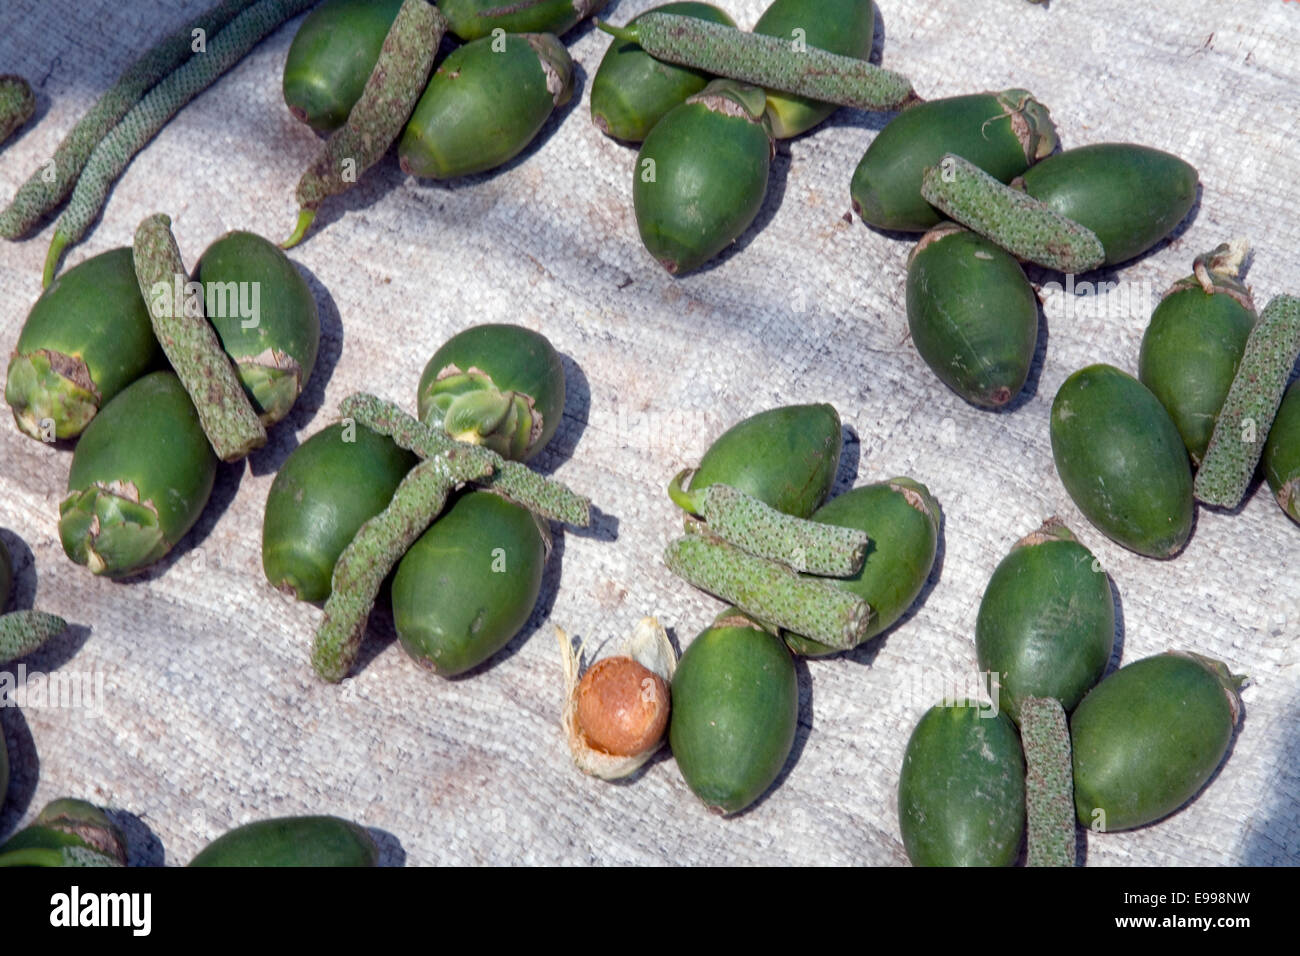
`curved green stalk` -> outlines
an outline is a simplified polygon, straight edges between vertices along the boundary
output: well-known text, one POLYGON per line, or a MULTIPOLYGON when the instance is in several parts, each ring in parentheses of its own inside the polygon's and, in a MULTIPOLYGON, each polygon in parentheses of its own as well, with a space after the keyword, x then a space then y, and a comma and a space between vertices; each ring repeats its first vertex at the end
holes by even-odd
POLYGON ((781 628, 806 636, 836 649, 852 648, 864 640, 872 611, 865 601, 827 581, 800 576, 782 564, 752 555, 706 534, 681 537, 669 545, 664 556, 665 565, 675 574, 694 586, 713 594, 773 628, 781 628))
POLYGON ((1066 273, 1085 273, 1105 262, 1105 250, 1095 233, 1025 193, 1007 186, 962 157, 947 153, 939 163, 927 170, 922 182, 922 196, 941 211, 1019 258, 1066 273))
POLYGON ((0 615, 0 664, 25 656, 38 648, 47 640, 63 632, 67 627, 67 622, 60 617, 38 610, 19 610, 0 615))
POLYGON ((1019 715, 1021 739, 1026 761, 1026 800, 1028 843, 1027 866, 1074 866, 1076 861, 1075 816, 1070 736, 1065 713, 1059 701, 1053 698, 1031 698, 1022 701, 1019 715))
MULTIPOLYGON (((681 483, 688 471, 682 471, 670 483, 668 491, 673 501, 686 510, 701 517, 712 535, 753 555, 777 561, 797 571, 832 577, 849 577, 861 570, 869 540, 865 532, 803 519, 781 512, 762 501, 725 484, 713 484, 695 493, 683 491, 681 483)), ((696 530, 697 523, 689 522, 686 530, 696 530)))
POLYGON ((143 220, 135 233, 133 256, 139 289, 149 307, 151 323, 157 339, 198 412, 202 428, 218 457, 225 461, 236 461, 267 442, 267 434, 210 322, 203 317, 201 307, 195 315, 184 307, 191 299, 187 295, 183 303, 175 293, 176 284, 185 285, 186 273, 172 232, 168 215, 156 214, 143 220))
POLYGON ((752 33, 687 16, 651 12, 638 18, 634 24, 619 28, 597 19, 595 25, 621 42, 637 44, 655 58, 757 86, 825 102, 867 110, 892 110, 918 100, 910 81, 902 75, 854 57, 842 56, 809 45, 796 50, 788 39, 752 33))
POLYGON ((181 108, 220 77, 254 46, 288 19, 312 5, 316 0, 261 0, 239 14, 208 43, 206 52, 194 56, 159 82, 93 148, 67 206, 58 221, 45 267, 46 285, 57 270, 58 256, 66 246, 80 240, 103 207, 112 185, 131 160, 181 108))
POLYGON ((507 460, 486 447, 457 442, 440 430, 427 426, 392 403, 364 393, 357 393, 344 400, 340 407, 340 415, 392 439, 399 446, 425 458, 446 454, 454 450, 461 451, 484 465, 483 478, 476 483, 493 490, 538 515, 578 527, 587 527, 590 523, 590 500, 574 493, 563 484, 540 475, 521 463, 507 460))
POLYGON ((491 463, 459 447, 447 453, 424 459, 406 475, 383 512, 366 522, 338 558, 332 576, 331 593, 325 604, 325 616, 317 632, 312 653, 313 668, 327 681, 338 682, 344 678, 356 660, 369 614, 385 577, 439 513, 455 484, 479 478, 491 472, 491 463))
POLYGON ((1207 504, 1233 509, 1240 503, 1253 477, 1292 370, 1300 353, 1300 298, 1281 294, 1270 301, 1250 335, 1237 371, 1216 422, 1201 465, 1195 476, 1194 493, 1197 499, 1207 504))
POLYGON ((115 83, 78 122, 60 143, 53 156, 29 177, 0 216, 0 238, 16 239, 27 232, 64 199, 71 190, 95 147, 125 113, 136 104, 148 89, 190 57, 192 50, 192 30, 201 29, 206 37, 221 29, 255 0, 223 0, 192 23, 184 26, 157 43, 127 67, 115 83))
POLYGON ((304 237, 323 198, 346 191, 382 156, 401 132, 424 89, 448 22, 441 12, 425 0, 404 0, 383 44, 379 57, 345 125, 332 134, 297 184, 296 197, 301 209, 293 234, 280 245, 291 248, 304 237))

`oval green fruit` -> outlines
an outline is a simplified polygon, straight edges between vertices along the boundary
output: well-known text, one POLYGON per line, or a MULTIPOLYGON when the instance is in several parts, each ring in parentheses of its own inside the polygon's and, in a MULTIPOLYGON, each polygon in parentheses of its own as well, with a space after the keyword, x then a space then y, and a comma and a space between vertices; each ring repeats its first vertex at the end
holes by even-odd
POLYGON ((784 406, 758 413, 734 425, 715 440, 703 456, 686 489, 695 492, 717 483, 729 485, 783 512, 805 518, 819 507, 828 493, 837 472, 842 445, 841 422, 837 411, 828 404, 784 406))
POLYGON ((639 232, 645 247, 670 274, 679 275, 694 270, 724 250, 748 228, 760 212, 767 190, 773 144, 765 111, 766 101, 763 89, 718 79, 665 115, 647 135, 638 154, 633 185, 633 201, 639 232))
POLYGON ((1016 861, 1025 826, 1025 766, 1019 738, 1007 714, 972 706, 935 706, 922 718, 909 739, 899 779, 898 808, 900 828, 907 856, 914 866, 1010 866, 1016 861))
POLYGON ((1268 484, 1282 510, 1295 521, 1300 522, 1300 383, 1292 383, 1284 396, 1268 435, 1262 455, 1261 465, 1268 484))
POLYGON ((983 237, 950 222, 929 231, 909 257, 906 287, 906 304, 910 334, 917 351, 939 378, 965 400, 984 409, 1005 406, 1025 386, 1038 340, 1038 298, 1015 258, 983 237))
POLYGON ((329 597, 334 564, 363 524, 385 509, 404 476, 418 461, 416 456, 364 426, 337 423, 312 436, 290 454, 275 477, 268 495, 262 532, 262 563, 269 583, 304 601, 321 601, 329 597))
POLYGON ((1167 816, 1190 801, 1216 770, 1228 749, 1239 714, 1238 682, 1221 662, 1194 655, 1167 653, 1128 664, 1097 685, 1077 707, 1070 721, 1077 820, 1100 831, 1119 831, 1141 826, 1167 816))
POLYGON ((1095 233, 1105 250, 1107 264, 1122 263, 1148 250, 1171 233, 1189 212, 1195 201, 1199 179, 1196 169, 1177 156, 1147 147, 1125 143, 1104 143, 1068 150, 1032 166, 1023 175, 1023 188, 1028 194, 1095 233))
POLYGON ((537 519, 524 508, 488 491, 472 491, 460 494, 400 560, 391 588, 395 628, 403 648, 418 662, 444 677, 454 676, 479 665, 507 644, 525 626, 539 595, 548 546, 537 519))
POLYGON ((1077 371, 1060 386, 1052 407, 1050 425, 1051 444, 1058 474, 1074 502, 1093 525, 1121 545, 1148 557, 1167 558, 1179 552, 1190 535, 1194 510, 1191 473, 1186 450, 1175 424, 1157 398, 1137 379, 1111 366, 1098 364, 1077 371))
POLYGON ((320 323, 316 303, 303 276, 277 245, 253 233, 234 231, 212 243, 203 254, 194 273, 204 290, 205 314, 214 327, 225 351, 232 357, 239 378, 264 426, 285 418, 314 370, 320 340, 320 323))
MULTIPOLYGON (((870 539, 862 568, 853 577, 824 579, 864 599, 871 608, 871 619, 863 641, 873 638, 892 626, 912 605, 924 587, 936 558, 941 517, 939 506, 924 485, 904 476, 850 490, 830 500, 810 516, 813 521, 864 531, 870 539)), ((784 639, 793 652, 806 656, 823 656, 839 652, 835 649, 801 635, 787 633, 784 639)))
POLYGON ((944 218, 920 195, 924 172, 949 152, 961 156, 1006 184, 1036 161, 1051 154, 1059 142, 1046 107, 1024 90, 1012 89, 926 101, 909 108, 890 121, 873 140, 854 171, 850 188, 854 209, 867 224, 883 229, 924 233, 944 218))
POLYGON ((742 811, 766 791, 780 773, 792 749, 798 720, 798 685, 792 657, 780 640, 732 609, 694 639, 681 658, 671 683, 672 705, 669 736, 672 753, 687 784, 709 809, 725 815, 742 811))
POLYGON ((976 652, 981 671, 998 676, 999 707, 1018 725, 1021 704, 1027 697, 1055 698, 1068 714, 1100 678, 1112 653, 1114 638, 1114 603, 1107 576, 1090 553, 1059 520, 1052 519, 1036 532, 1022 539, 995 569, 982 598, 976 625, 976 652))
POLYGON ((437 350, 426 365, 418 387, 418 415, 425 425, 444 428, 456 440, 485 445, 507 458, 522 461, 532 458, 547 444, 560 424, 565 402, 565 376, 560 356, 545 336, 521 326, 506 324, 483 324, 457 333, 437 350))
POLYGON ((479 0, 439 0, 438 6, 447 19, 452 33, 463 40, 470 41, 490 36, 497 28, 509 33, 523 33, 534 32, 561 35, 587 17, 599 12, 607 5, 607 0, 479 0))
POLYGON ((138 380, 111 400, 85 430, 74 451, 68 479, 68 493, 60 505, 59 533, 65 551, 71 559, 88 567, 93 573, 116 577, 137 572, 165 555, 195 523, 209 499, 214 482, 217 460, 186 391, 173 373, 159 370, 138 380))
POLYGON ((286 58, 282 83, 284 99, 292 114, 318 132, 328 133, 344 125, 376 63, 384 41, 402 4, 402 0, 326 0, 306 17, 295 35, 286 58))
MULTIPOLYGON (((50 802, 41 811, 31 825, 16 833, 0 847, 0 866, 103 867, 125 866, 127 861, 124 835, 103 810, 83 800, 72 798, 61 798, 50 802)), ((5 748, 0 740, 0 753, 5 748)))
POLYGON ((495 169, 519 154, 537 135, 555 107, 567 103, 572 93, 573 64, 563 45, 550 34, 512 34, 475 40, 455 50, 437 68, 408 121, 398 146, 401 168, 406 173, 434 179, 447 179, 495 169))
POLYGON ((130 248, 117 248, 89 259, 64 273, 45 289, 27 317, 9 365, 5 396, 20 430, 39 440, 72 438, 80 434, 105 403, 162 361, 162 353, 153 333, 147 306, 139 291, 130 248))
MULTIPOLYGON (((706 86, 711 76, 700 71, 656 60, 635 43, 615 39, 606 52, 591 83, 591 113, 594 124, 606 134, 628 142, 640 143, 664 115, 706 86)), ((733 27, 737 26, 730 16, 716 6, 697 2, 667 3, 647 11, 692 17, 733 27)), ((628 26, 633 26, 642 14, 628 22, 628 26)))
POLYGON ((234 829, 217 838, 190 861, 190 867, 372 867, 378 864, 378 848, 369 833, 358 824, 334 816, 299 816, 256 821, 234 829))
MULTIPOLYGON (((753 33, 787 39, 798 48, 814 47, 841 55, 863 59, 869 58, 874 40, 875 6, 872 0, 773 0, 754 26, 753 33)), ((775 91, 768 91, 766 109, 774 137, 781 139, 797 136, 819 124, 835 111, 835 105, 775 91)))
POLYGON ((1199 465, 1205 453, 1217 418, 1225 400, 1257 318, 1255 311, 1230 290, 1219 287, 1209 294, 1194 280, 1177 284, 1162 299, 1153 312, 1142 341, 1139 362, 1139 377, 1168 411, 1194 463, 1199 465))

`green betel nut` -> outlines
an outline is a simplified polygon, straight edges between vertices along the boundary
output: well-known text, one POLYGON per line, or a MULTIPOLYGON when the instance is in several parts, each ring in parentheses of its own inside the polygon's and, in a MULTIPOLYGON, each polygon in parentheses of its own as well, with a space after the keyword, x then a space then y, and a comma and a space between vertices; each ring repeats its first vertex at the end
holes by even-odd
POLYGON ((1068 150, 1029 167, 1022 178, 1024 192, 1093 232, 1104 246, 1106 264, 1119 264, 1143 253, 1171 234, 1196 202, 1198 171, 1177 156, 1147 147, 1125 143, 1104 143, 1068 150))
POLYGON ((641 238, 647 250, 670 274, 680 275, 698 268, 734 242, 754 221, 766 196, 773 142, 764 112, 766 100, 762 89, 719 79, 668 113, 645 138, 637 158, 633 186, 634 209, 641 238))
POLYGON ((321 328, 316 303, 305 280, 283 251, 273 243, 252 233, 235 231, 217 240, 206 249, 196 267, 195 277, 203 289, 206 316, 215 329, 223 347, 234 363, 236 372, 264 427, 286 417, 310 376, 317 357, 321 328))
POLYGON ((1184 444, 1170 416, 1153 394, 1140 381, 1112 366, 1097 364, 1077 371, 1062 384, 1053 403, 1050 424, 1051 445, 1058 474, 1074 502, 1093 525, 1121 545, 1149 557, 1168 558, 1180 551, 1190 534, 1193 518, 1192 477, 1184 444))
POLYGON ((256 821, 229 831, 212 842, 191 860, 190 867, 375 867, 378 863, 378 848, 368 831, 358 824, 334 816, 298 816, 256 821))
POLYGON ((930 231, 918 244, 908 260, 906 298, 909 332, 918 352, 939 378, 965 400, 984 409, 1005 406, 1025 386, 1038 338, 1038 298, 1015 258, 983 237, 949 222, 930 231))
POLYGON ((609 0, 440 0, 439 7, 447 18, 453 33, 463 41, 471 41, 490 36, 494 30, 502 30, 508 33, 549 33, 560 36, 586 18, 601 11, 609 0))
POLYGON ((66 439, 79 435, 103 405, 162 360, 161 351, 153 333, 147 308, 137 284, 130 248, 118 248, 94 257, 72 268, 46 288, 29 313, 9 365, 5 396, 20 430, 38 440, 66 439))
POLYGON ((998 692, 999 708, 1019 725, 1021 706, 1028 697, 1057 699, 1069 713, 1101 676, 1113 650, 1115 617, 1113 599, 1107 576, 1093 556, 1058 519, 1049 519, 1040 529, 1020 540, 996 568, 985 589, 977 618, 975 644, 980 669, 998 683, 989 692, 998 692))
POLYGON ((1282 510, 1295 521, 1300 522, 1300 384, 1293 383, 1283 398, 1265 444, 1261 464, 1268 484, 1282 510))
POLYGON ((487 324, 472 327, 454 335, 434 353, 424 370, 419 383, 418 408, 420 420, 428 426, 442 428, 455 440, 486 446, 509 460, 525 461, 536 455, 549 441, 560 424, 565 401, 564 368, 558 353, 543 335, 520 326, 505 324, 487 324))
POLYGON ((19 866, 58 867, 117 867, 126 865, 127 858, 124 835, 103 810, 85 801, 71 798, 53 800, 43 808, 31 825, 16 833, 0 847, 0 867, 19 866))
POLYGON ((1199 464, 1206 453, 1215 423, 1229 391, 1257 317, 1251 297, 1237 277, 1241 256, 1231 257, 1228 244, 1196 259, 1196 274, 1174 284, 1154 310, 1142 341, 1138 369, 1140 381, 1161 401, 1175 423, 1194 464, 1199 464))
MULTIPOLYGON (((936 557, 941 516, 939 506, 924 485, 904 476, 857 488, 831 499, 810 517, 814 521, 864 531, 870 540, 863 566, 854 576, 823 580, 864 600, 870 606, 871 619, 861 641, 869 640, 891 627, 914 603, 928 579, 936 557)), ((814 657, 835 653, 839 650, 799 634, 785 633, 786 644, 797 654, 814 657)))
POLYGON ((294 117, 320 132, 328 133, 344 125, 353 106, 359 98, 379 56, 384 41, 402 4, 402 0, 326 0, 305 18, 291 44, 285 63, 282 85, 284 99, 294 117))
POLYGON ((841 422, 837 411, 828 404, 783 406, 758 413, 732 426, 712 443, 692 475, 688 491, 695 493, 715 483, 726 484, 785 513, 806 519, 822 504, 835 478, 842 447, 841 422))
POLYGON ((693 640, 684 653, 673 677, 669 739, 673 755, 688 786, 711 811, 728 816, 747 808, 774 783, 790 754, 798 722, 798 684, 792 657, 780 640, 735 610, 729 610, 693 640))
POLYGON ((920 195, 923 173, 948 153, 958 154, 1005 184, 1025 171, 1031 164, 1051 154, 1058 144, 1057 134, 1046 107, 1025 90, 1011 89, 996 93, 991 92, 933 100, 912 106, 890 121, 872 141, 855 170, 850 187, 854 210, 869 224, 881 229, 922 232, 938 224, 943 217, 920 195))
POLYGON ((397 487, 418 459, 385 437, 354 423, 337 423, 316 434, 293 451, 278 472, 268 494, 262 533, 262 563, 269 583, 303 601, 323 601, 330 595, 332 572, 341 553, 364 523, 385 509, 397 487))
POLYGON ((549 545, 548 532, 530 512, 489 491, 468 491, 455 498, 445 511, 411 547, 398 565, 391 589, 394 624, 402 646, 412 658, 441 676, 451 677, 477 666, 505 646, 525 625, 538 598, 549 545))
POLYGON ((556 107, 566 104, 572 95, 573 63, 563 45, 550 34, 507 34, 475 40, 455 50, 436 69, 407 124, 398 146, 401 168, 407 174, 436 179, 447 179, 491 170, 511 160, 531 143, 556 107))
POLYGON ((200 425, 196 410, 175 374, 160 370, 137 380, 103 408, 82 435, 74 452, 68 479, 68 493, 60 505, 59 534, 67 556, 98 574, 116 577, 137 572, 165 555, 195 523, 206 504, 214 483, 217 460, 200 425))
POLYGON ((1171 652, 1128 664, 1097 685, 1077 707, 1071 719, 1076 813, 1080 823, 1100 832, 1127 830, 1159 820, 1190 802, 1214 772, 1227 753, 1240 712, 1239 688, 1244 680, 1231 674, 1223 663, 1197 655, 1171 652))
MULTIPOLYGON (((790 42, 792 51, 814 47, 844 56, 868 60, 873 44, 876 9, 872 0, 773 0, 753 28, 754 33, 780 38, 790 42)), ((768 91, 766 111, 775 137, 781 140, 797 136, 818 125, 835 111, 837 105, 776 91, 768 91)))
MULTIPOLYGON (((615 39, 606 52, 591 83, 591 112, 593 123, 604 133, 621 140, 640 143, 664 115, 704 88, 712 77, 706 72, 662 62, 650 56, 635 42, 615 39)), ((667 3, 652 10, 699 18, 731 26, 736 24, 724 11, 710 4, 694 2, 667 3)))
POLYGON ((908 741, 898 785, 899 826, 907 856, 914 866, 1011 866, 1017 857, 1025 827, 1025 763, 1015 728, 1006 715, 968 706, 934 706, 921 719, 908 741))

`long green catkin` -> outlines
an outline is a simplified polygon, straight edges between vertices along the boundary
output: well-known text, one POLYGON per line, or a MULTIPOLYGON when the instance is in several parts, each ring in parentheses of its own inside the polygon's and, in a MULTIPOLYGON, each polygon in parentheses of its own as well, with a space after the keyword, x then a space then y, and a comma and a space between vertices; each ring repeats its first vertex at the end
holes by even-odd
POLYGON ((803 577, 778 562, 755 556, 705 534, 677 538, 665 551, 664 560, 669 570, 689 583, 718 597, 768 625, 786 629, 838 649, 852 648, 863 641, 871 616, 870 608, 865 601, 825 580, 803 577))
POLYGON ((1281 294, 1270 301, 1250 335, 1236 374, 1215 424, 1210 441, 1194 482, 1194 496, 1205 504, 1234 509, 1242 500, 1254 475, 1292 370, 1300 353, 1300 298, 1281 294))
POLYGON ((190 315, 174 294, 176 282, 185 283, 186 273, 170 224, 170 217, 157 213, 141 222, 134 237, 133 258, 138 285, 147 305, 155 336, 198 412, 202 427, 219 459, 234 462, 266 443, 267 435, 214 330, 201 311, 190 315))
POLYGON ((404 0, 383 44, 377 62, 344 126, 334 132, 300 179, 295 195, 301 210, 293 233, 280 245, 290 249, 304 237, 323 198, 349 190, 366 170, 379 161, 400 133, 425 88, 438 48, 449 24, 441 12, 425 0, 404 0))
POLYGON ((459 447, 448 453, 422 460, 402 480, 385 510, 364 524, 338 558, 332 576, 331 593, 324 607, 325 616, 317 632, 312 652, 312 665, 321 677, 333 683, 342 680, 355 662, 370 612, 385 577, 443 508, 449 491, 458 483, 482 477, 490 471, 491 464, 459 447))
POLYGON ((927 169, 922 182, 922 197, 950 217, 1022 259, 1066 273, 1085 273, 1101 265, 1105 259, 1104 247, 1095 233, 1025 193, 1007 186, 967 160, 953 154, 946 154, 937 165, 927 169))
POLYGON ((35 97, 31 87, 25 78, 12 74, 0 75, 0 148, 7 139, 33 115, 35 108, 35 97))
POLYGON ((477 483, 494 490, 538 515, 577 527, 587 527, 590 523, 590 500, 576 494, 563 484, 538 474, 521 463, 507 460, 488 448, 455 441, 440 430, 427 426, 392 403, 365 393, 355 393, 340 404, 340 415, 392 439, 398 445, 424 458, 431 458, 459 448, 485 465, 484 478, 477 483))
POLYGON ((47 640, 63 632, 68 627, 65 620, 52 614, 37 610, 19 610, 0 615, 0 664, 22 657, 36 650, 47 640))
MULTIPOLYGON (((803 519, 781 512, 762 501, 725 484, 713 484, 695 494, 680 491, 681 474, 670 484, 669 493, 678 504, 703 518, 708 533, 753 555, 777 561, 796 571, 831 577, 850 577, 861 569, 870 538, 862 531, 803 519)), ((696 531, 698 523, 688 523, 687 531, 696 531)))
POLYGON ((196 20, 164 38, 128 66, 115 83, 78 122, 59 144, 53 156, 29 177, 0 216, 0 237, 13 240, 25 234, 60 203, 72 189, 95 147, 126 112, 138 102, 148 89, 186 60, 192 53, 193 30, 201 29, 206 37, 221 29, 255 0, 223 0, 196 20))
POLYGON ((1027 866, 1074 866, 1076 862, 1075 815, 1070 737, 1065 713, 1059 701, 1053 698, 1027 698, 1022 703, 1019 716, 1021 736, 1026 762, 1027 866))
POLYGON ((640 17, 633 25, 618 28, 598 19, 595 25, 620 41, 636 43, 655 58, 735 80, 828 103, 866 110, 891 110, 919 99, 907 77, 857 58, 840 55, 811 46, 796 50, 788 39, 757 34, 685 16, 651 12, 640 17))
POLYGON ((80 240, 103 207, 113 183, 134 157, 183 106, 212 84, 256 45, 284 22, 312 5, 317 0, 261 0, 237 16, 207 44, 207 52, 196 54, 154 86, 95 146, 56 226, 45 263, 44 284, 49 286, 65 247, 80 240))

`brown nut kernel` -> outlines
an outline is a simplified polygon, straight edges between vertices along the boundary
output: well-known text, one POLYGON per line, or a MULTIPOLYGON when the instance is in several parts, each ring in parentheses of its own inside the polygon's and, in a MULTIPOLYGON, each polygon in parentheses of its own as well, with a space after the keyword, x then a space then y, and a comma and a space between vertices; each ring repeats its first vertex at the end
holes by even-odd
POLYGON ((670 702, 668 685, 663 679, 630 657, 611 657, 600 660, 584 674, 577 691, 577 726, 590 747, 615 756, 633 756, 655 748, 664 735, 667 725, 670 702))

